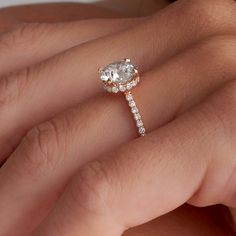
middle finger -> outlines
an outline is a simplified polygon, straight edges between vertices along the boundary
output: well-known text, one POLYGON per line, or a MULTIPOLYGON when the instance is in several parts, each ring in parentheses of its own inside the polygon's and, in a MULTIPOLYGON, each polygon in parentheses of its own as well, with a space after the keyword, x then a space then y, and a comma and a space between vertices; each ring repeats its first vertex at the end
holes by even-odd
POLYGON ((39 23, 21 24, 10 31, 1 35, 0 40, 0 76, 17 71, 26 67, 28 67, 47 59, 70 48, 77 46, 88 41, 102 37, 125 29, 142 20, 142 19, 97 19, 58 23, 39 23))

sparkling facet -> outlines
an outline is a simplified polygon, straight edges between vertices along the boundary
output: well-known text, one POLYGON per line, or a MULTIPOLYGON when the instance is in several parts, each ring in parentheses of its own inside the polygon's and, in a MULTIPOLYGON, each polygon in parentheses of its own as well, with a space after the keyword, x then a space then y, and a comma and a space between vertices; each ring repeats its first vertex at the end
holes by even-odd
POLYGON ((132 87, 135 87, 137 85, 137 81, 135 80, 134 79, 131 83, 132 87))
POLYGON ((133 77, 135 73, 135 65, 131 63, 131 62, 127 60, 122 60, 124 61, 120 61, 110 64, 103 69, 102 68, 100 77, 103 82, 108 82, 109 80, 113 83, 117 84, 121 83, 125 83, 128 81, 130 81, 133 77))
POLYGON ((127 94, 126 97, 127 101, 132 101, 133 99, 132 95, 131 94, 127 94))
POLYGON ((112 92, 114 93, 116 93, 120 90, 116 87, 112 87, 112 92))
POLYGON ((141 134, 145 134, 146 131, 144 127, 140 127, 139 130, 140 135, 141 134))
POLYGON ((128 83, 126 87, 127 87, 127 90, 130 90, 132 88, 132 84, 130 83, 128 83))
POLYGON ((143 125, 143 124, 142 120, 138 120, 137 122, 137 126, 140 127, 144 126, 143 125))
POLYGON ((132 113, 138 113, 138 109, 136 106, 134 107, 131 108, 132 113))
POLYGON ((134 119, 137 120, 141 119, 141 115, 139 113, 135 113, 134 115, 134 119))
POLYGON ((131 107, 137 106, 136 105, 134 101, 130 101, 129 104, 130 108, 131 107))

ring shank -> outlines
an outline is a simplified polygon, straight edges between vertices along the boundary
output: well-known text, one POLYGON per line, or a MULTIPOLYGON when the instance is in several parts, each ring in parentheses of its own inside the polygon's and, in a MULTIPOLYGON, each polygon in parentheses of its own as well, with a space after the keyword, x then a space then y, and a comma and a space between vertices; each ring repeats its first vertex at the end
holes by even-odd
POLYGON ((134 98, 131 91, 126 91, 125 93, 125 97, 128 103, 134 118, 138 132, 140 136, 145 136, 146 134, 146 130, 143 123, 142 117, 135 102, 134 98))

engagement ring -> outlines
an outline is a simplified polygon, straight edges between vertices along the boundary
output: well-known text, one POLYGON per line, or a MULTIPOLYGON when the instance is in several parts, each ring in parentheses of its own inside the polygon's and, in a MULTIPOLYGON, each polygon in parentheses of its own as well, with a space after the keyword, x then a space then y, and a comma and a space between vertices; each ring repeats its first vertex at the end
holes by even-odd
POLYGON ((121 92, 125 94, 125 97, 128 103, 132 113, 135 120, 139 135, 141 136, 145 136, 146 132, 142 119, 141 115, 137 106, 134 100, 134 98, 131 91, 140 81, 140 77, 138 71, 137 66, 132 63, 130 59, 123 59, 125 60, 115 62, 110 64, 103 68, 99 68, 100 78, 104 84, 104 88, 107 92, 112 93, 117 93, 121 92))

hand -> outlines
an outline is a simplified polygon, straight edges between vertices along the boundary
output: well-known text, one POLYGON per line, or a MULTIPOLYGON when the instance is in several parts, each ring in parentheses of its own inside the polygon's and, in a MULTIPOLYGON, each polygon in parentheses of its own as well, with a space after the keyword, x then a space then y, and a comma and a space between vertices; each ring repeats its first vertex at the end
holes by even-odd
MULTIPOLYGON (((1 147, 11 143, 8 149, 3 149, 2 156, 7 156, 20 140, 24 137, 1 171, 0 186, 0 212, 1 231, 2 235, 27 235, 50 212, 42 225, 35 231, 34 235, 120 235, 126 229, 143 223, 172 210, 186 202, 199 206, 221 203, 235 207, 234 171, 235 167, 234 149, 234 94, 235 58, 233 53, 235 49, 235 0, 197 1, 192 0, 178 2, 154 16, 137 22, 130 20, 117 20, 94 21, 86 26, 85 32, 93 32, 88 27, 96 29, 110 29, 101 35, 109 35, 80 45, 70 49, 63 47, 61 41, 49 39, 44 40, 50 46, 37 48, 42 53, 40 61, 49 57, 47 47, 54 56, 56 50, 51 50, 57 41, 57 47, 67 51, 21 71, 2 78, 0 87, 2 99, 2 128, 1 147), (137 139, 134 126, 123 97, 113 97, 100 93, 102 87, 97 79, 97 68, 126 56, 130 57, 141 67, 143 83, 134 92, 149 133, 145 138, 137 139), (67 184, 74 175, 71 183, 67 184)), ((4 73, 38 62, 40 59, 22 55, 22 61, 16 67, 6 66, 4 73)), ((66 27, 61 27, 59 32, 62 36, 66 27)))

